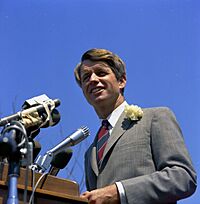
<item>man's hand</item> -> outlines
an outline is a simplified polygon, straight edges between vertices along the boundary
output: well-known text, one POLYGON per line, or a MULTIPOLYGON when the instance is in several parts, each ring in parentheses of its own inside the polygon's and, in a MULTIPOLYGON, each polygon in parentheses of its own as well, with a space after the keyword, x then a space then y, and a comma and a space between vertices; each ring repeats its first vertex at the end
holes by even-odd
POLYGON ((119 204, 120 202, 120 200, 117 188, 115 184, 113 184, 113 185, 98 189, 90 191, 90 192, 88 191, 84 192, 81 196, 81 198, 85 198, 88 199, 89 204, 119 204))

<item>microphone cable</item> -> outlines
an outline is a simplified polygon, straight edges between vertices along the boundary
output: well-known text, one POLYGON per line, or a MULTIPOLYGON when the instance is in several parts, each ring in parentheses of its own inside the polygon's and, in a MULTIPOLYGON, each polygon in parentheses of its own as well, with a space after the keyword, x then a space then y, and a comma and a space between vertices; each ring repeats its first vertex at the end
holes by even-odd
POLYGON ((49 174, 48 172, 45 172, 40 177, 35 185, 33 184, 34 187, 31 195, 29 200, 29 204, 31 204, 32 203, 33 204, 34 203, 33 198, 34 198, 34 194, 39 184, 43 178, 45 176, 49 174), (33 202, 33 203, 32 202, 33 202))
POLYGON ((36 173, 35 169, 31 169, 32 173, 32 192, 33 193, 32 198, 30 196, 29 200, 29 204, 30 203, 34 204, 34 193, 33 192, 35 192, 34 188, 35 190, 35 181, 36 175, 35 177, 36 173))

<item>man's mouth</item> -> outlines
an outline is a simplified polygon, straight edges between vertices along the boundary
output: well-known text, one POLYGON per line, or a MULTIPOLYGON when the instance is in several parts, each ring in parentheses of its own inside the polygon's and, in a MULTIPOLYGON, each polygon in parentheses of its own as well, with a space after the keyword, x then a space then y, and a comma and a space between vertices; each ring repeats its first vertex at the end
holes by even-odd
POLYGON ((97 88, 92 88, 90 92, 91 93, 97 93, 103 90, 103 88, 101 87, 95 87, 97 88))

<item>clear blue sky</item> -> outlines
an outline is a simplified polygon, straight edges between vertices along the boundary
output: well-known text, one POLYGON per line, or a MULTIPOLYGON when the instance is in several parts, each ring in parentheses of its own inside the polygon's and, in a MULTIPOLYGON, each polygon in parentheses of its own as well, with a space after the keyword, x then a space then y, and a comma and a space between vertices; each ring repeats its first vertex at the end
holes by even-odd
MULTIPOLYGON (((53 99, 58 97, 61 101, 61 105, 58 109, 62 118, 57 126, 41 130, 37 138, 42 146, 41 155, 82 125, 87 125, 90 129, 91 134, 88 139, 73 148, 73 156, 67 168, 59 173, 60 177, 67 178, 77 181, 81 186, 81 190, 86 189, 82 184, 83 170, 83 156, 86 149, 93 139, 100 122, 95 113, 85 100, 80 89, 75 82, 73 74, 73 69, 80 60, 82 53, 91 48, 95 47, 108 49, 118 54, 125 62, 127 66, 128 82, 125 94, 127 101, 142 107, 167 106, 173 110, 182 129, 186 144, 198 174, 200 173, 200 118, 200 95, 199 91, 200 73, 200 0, 55 0, 0 0, 0 74, 1 78, 0 95, 0 117, 7 116, 20 110, 21 106, 25 100, 44 93, 53 99)), ((183 204, 200 204, 200 190, 198 189, 192 197, 179 202, 183 204)))

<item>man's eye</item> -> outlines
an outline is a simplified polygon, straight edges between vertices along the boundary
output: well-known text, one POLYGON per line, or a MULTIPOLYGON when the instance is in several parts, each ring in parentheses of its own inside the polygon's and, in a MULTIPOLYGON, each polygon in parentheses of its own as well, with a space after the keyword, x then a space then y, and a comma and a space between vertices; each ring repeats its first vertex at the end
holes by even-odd
POLYGON ((98 72, 98 76, 105 76, 106 74, 106 72, 102 71, 100 72, 98 72))
POLYGON ((89 75, 85 75, 82 77, 82 81, 85 82, 89 77, 89 75))

